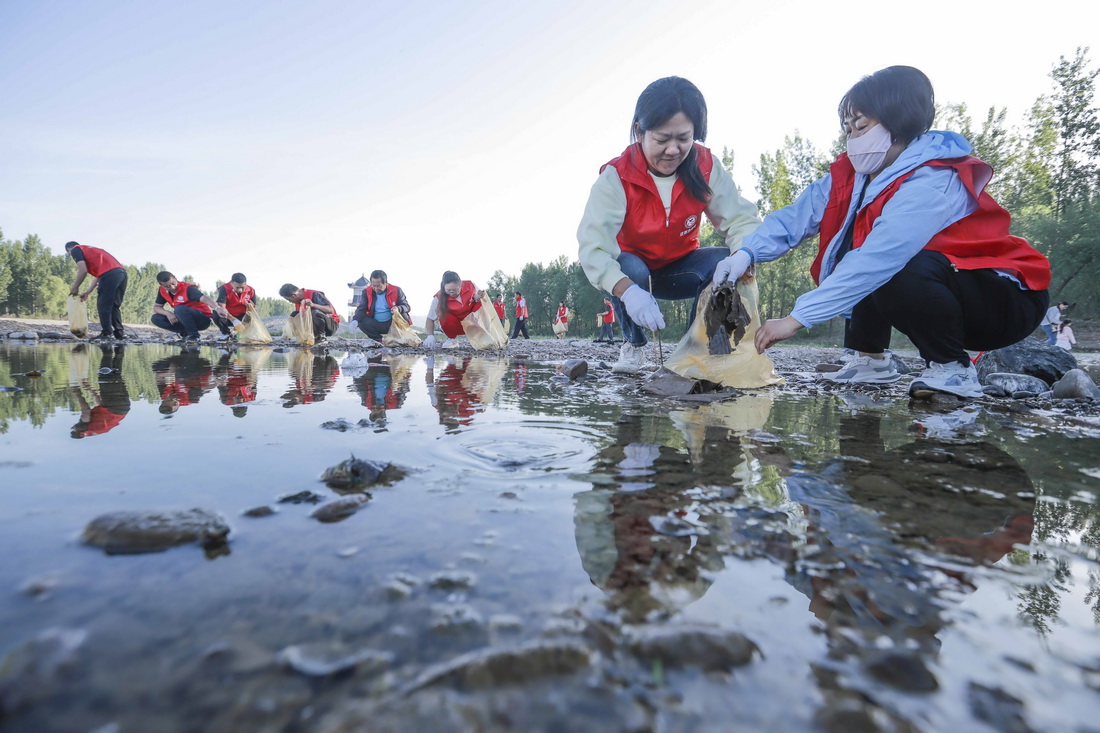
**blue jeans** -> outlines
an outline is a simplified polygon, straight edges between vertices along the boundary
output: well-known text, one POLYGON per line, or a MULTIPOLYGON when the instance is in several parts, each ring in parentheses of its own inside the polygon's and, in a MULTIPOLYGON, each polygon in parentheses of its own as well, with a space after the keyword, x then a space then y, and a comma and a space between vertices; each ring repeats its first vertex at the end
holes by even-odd
MULTIPOLYGON (((699 295, 710 283, 718 263, 731 254, 727 247, 703 247, 695 250, 684 257, 652 272, 642 259, 631 253, 623 252, 616 259, 624 275, 648 292, 652 281, 652 293, 655 298, 667 300, 693 299, 688 325, 693 321, 699 295)), ((635 346, 644 346, 648 341, 643 329, 633 322, 620 299, 611 294, 611 301, 623 332, 624 340, 635 346)))
POLYGON ((174 324, 165 316, 157 313, 152 316, 152 324, 158 327, 184 336, 197 338, 199 331, 206 330, 211 324, 211 319, 200 311, 183 305, 179 305, 171 309, 178 322, 174 324))
POLYGON ((1045 324, 1041 324, 1041 328, 1047 336, 1046 344, 1051 345, 1055 345, 1057 340, 1057 334, 1052 325, 1045 324))

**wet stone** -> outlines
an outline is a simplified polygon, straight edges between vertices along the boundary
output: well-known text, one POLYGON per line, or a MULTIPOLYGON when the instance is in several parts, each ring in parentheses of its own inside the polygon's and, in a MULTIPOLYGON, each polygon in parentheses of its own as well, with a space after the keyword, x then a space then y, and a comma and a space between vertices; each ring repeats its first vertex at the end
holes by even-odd
POLYGON ((454 632, 473 631, 482 627, 483 619, 477 611, 467 604, 451 604, 449 605, 436 605, 432 609, 431 627, 437 631, 454 632))
POLYGON ((685 626, 676 628, 646 627, 630 631, 628 646, 632 654, 645 663, 660 661, 665 668, 675 668, 698 667, 708 671, 724 671, 749 664, 759 649, 749 638, 737 632, 714 628, 685 626))
POLYGON ((297 492, 282 495, 276 500, 280 503, 286 503, 297 504, 308 503, 315 504, 323 501, 324 497, 311 491, 305 490, 297 492))
POLYGON ((559 368, 561 374, 571 380, 575 380, 588 374, 588 362, 583 359, 568 359, 559 368))
POLYGON ((1092 400, 1100 400, 1100 390, 1088 374, 1083 369, 1072 369, 1052 386, 1053 396, 1057 398, 1065 399, 1080 398, 1092 400))
POLYGON ((96 518, 89 523, 83 533, 82 538, 85 543, 104 549, 108 554, 159 552, 178 545, 198 543, 205 547, 210 547, 224 544, 230 531, 229 527, 218 514, 198 508, 184 511, 125 511, 109 513, 96 518))
POLYGON ((340 521, 354 514, 371 499, 371 495, 364 493, 344 496, 326 503, 318 507, 311 512, 310 516, 322 522, 329 523, 340 521))
POLYGON ((985 352, 976 363, 979 379, 983 384, 987 382, 987 376, 996 373, 1004 373, 1026 375, 1038 378, 1049 384, 1059 380, 1066 372, 1078 367, 1075 357, 1064 349, 1035 339, 1027 338, 1011 346, 985 352))
POLYGON ((374 673, 387 668, 393 663, 394 657, 392 653, 370 649, 350 649, 343 644, 333 643, 312 643, 287 647, 280 651, 276 657, 277 661, 304 675, 311 677, 326 677, 354 670, 361 673, 374 673))
POLYGON ((1015 397, 1015 393, 1024 392, 1038 394, 1045 391, 1050 387, 1041 379, 1023 374, 1005 373, 991 373, 986 376, 984 384, 994 386, 1015 397))
POLYGON ((865 665, 869 673, 879 681, 898 689, 910 692, 933 692, 939 688, 938 681, 918 655, 897 650, 874 650, 865 657, 865 665))
POLYGON ((512 648, 479 650, 426 670, 405 689, 406 693, 422 688, 443 685, 465 690, 483 690, 512 685, 523 685, 554 676, 572 674, 586 669, 591 663, 592 652, 583 644, 573 641, 541 641, 512 648))
MULTIPOLYGON (((362 421, 358 424, 350 422, 344 418, 337 418, 339 419, 323 422, 320 427, 323 429, 334 430, 341 432, 345 432, 349 430, 353 430, 358 427, 362 427, 362 421)), ((369 420, 367 424, 369 425, 369 420)))
POLYGON ((262 505, 246 510, 242 512, 243 516, 254 518, 258 518, 270 516, 276 513, 276 510, 272 507, 266 505, 262 505))
POLYGON ((321 480, 332 489, 342 492, 347 491, 358 491, 375 484, 394 480, 400 477, 401 473, 393 464, 386 462, 360 459, 353 456, 326 470, 321 476, 321 480))
POLYGON ((59 681, 64 672, 75 662, 77 651, 87 639, 87 631, 74 629, 51 628, 45 630, 16 648, 0 659, 0 721, 6 713, 15 712, 31 702, 37 696, 47 694, 59 681))
POLYGON ((1006 733, 1029 733, 1033 730, 1026 722, 1024 715, 1024 703, 999 688, 990 688, 971 681, 968 691, 968 700, 973 716, 989 725, 994 729, 1006 733))
POLYGON ((445 571, 433 575, 430 580, 430 585, 433 589, 446 591, 461 590, 467 590, 473 588, 477 582, 477 576, 473 573, 461 571, 445 571))

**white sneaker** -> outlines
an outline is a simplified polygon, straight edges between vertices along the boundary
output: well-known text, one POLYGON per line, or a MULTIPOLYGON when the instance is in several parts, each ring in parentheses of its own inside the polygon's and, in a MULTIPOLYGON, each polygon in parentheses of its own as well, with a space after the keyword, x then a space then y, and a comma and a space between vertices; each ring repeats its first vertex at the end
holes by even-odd
POLYGON ((647 361, 645 350, 645 346, 634 346, 628 342, 624 342, 621 347, 619 360, 612 367, 612 373, 623 374, 638 374, 647 361))
POLYGON ((854 384, 882 384, 894 382, 901 378, 900 373, 895 369, 889 356, 883 359, 876 359, 869 356, 856 355, 845 364, 839 371, 825 375, 826 379, 839 383, 854 384))
POLYGON ((913 380, 909 388, 909 395, 914 396, 925 396, 932 392, 943 392, 966 398, 983 396, 983 392, 976 369, 971 363, 965 366, 956 362, 945 364, 930 362, 929 367, 913 380))

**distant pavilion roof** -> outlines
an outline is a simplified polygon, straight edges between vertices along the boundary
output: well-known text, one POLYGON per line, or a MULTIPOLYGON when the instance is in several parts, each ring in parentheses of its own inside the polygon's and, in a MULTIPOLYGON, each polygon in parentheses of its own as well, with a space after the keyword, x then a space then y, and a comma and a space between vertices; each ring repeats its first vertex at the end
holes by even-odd
POLYGON ((370 283, 363 274, 359 279, 353 283, 349 283, 348 286, 350 288, 361 287, 365 287, 370 283))

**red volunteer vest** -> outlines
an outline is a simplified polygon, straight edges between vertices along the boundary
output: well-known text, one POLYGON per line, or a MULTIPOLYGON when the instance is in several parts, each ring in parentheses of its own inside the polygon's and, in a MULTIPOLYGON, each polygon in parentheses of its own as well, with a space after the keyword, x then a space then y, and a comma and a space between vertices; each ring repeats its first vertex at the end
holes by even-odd
POLYGON ((119 424, 126 416, 126 414, 118 414, 113 412, 102 406, 96 406, 91 409, 90 414, 90 420, 87 427, 81 434, 84 437, 88 437, 107 433, 119 424))
POLYGON ((474 298, 476 287, 471 281, 462 281, 459 298, 452 298, 442 291, 437 296, 442 299, 441 303, 447 315, 460 321, 471 313, 481 309, 482 302, 474 298))
MULTIPOLYGON (((398 288, 391 284, 387 284, 386 289, 384 294, 386 301, 390 307, 391 311, 395 310, 398 300, 398 288)), ((368 286, 364 292, 366 299, 366 313, 373 316, 373 305, 376 294, 372 288, 368 286)))
POLYGON ((567 314, 568 312, 566 307, 559 308, 557 313, 558 319, 561 323, 567 323, 568 321, 567 314))
MULTIPOLYGON (((699 247, 699 234, 701 218, 707 203, 698 200, 687 191, 682 180, 678 179, 674 185, 670 210, 667 216, 660 195, 650 174, 639 142, 625 149, 624 153, 601 168, 601 172, 609 165, 615 167, 622 182, 627 201, 626 216, 617 237, 620 249, 638 256, 652 269, 657 269, 680 259, 699 247)), ((710 150, 695 142, 697 166, 707 182, 713 167, 713 158, 710 150)))
POLYGON ((248 304, 254 301, 255 297, 255 290, 250 286, 246 286, 243 292, 239 296, 234 289, 232 283, 225 283, 222 287, 224 294, 226 310, 233 316, 239 319, 246 313, 248 304))
POLYGON ((98 248, 81 245, 73 248, 74 250, 79 249, 83 255, 88 273, 94 277, 98 278, 110 270, 124 267, 113 256, 104 250, 98 248))
POLYGON ((493 305, 495 310, 498 316, 498 318, 503 319, 505 318, 505 306, 503 302, 495 301, 494 300, 493 305))
POLYGON ((180 280, 174 293, 170 294, 163 286, 159 288, 160 295, 171 307, 182 306, 189 307, 198 310, 208 317, 212 315, 211 308, 201 301, 193 301, 188 299, 187 290, 194 285, 180 280))
POLYGON ((615 313, 613 307, 607 305, 607 312, 603 316, 603 323, 615 323, 615 313))
MULTIPOLYGON (((309 299, 312 303, 314 294, 320 293, 327 301, 327 298, 322 291, 303 289, 301 291, 303 299, 309 299)), ((333 311, 330 315, 335 323, 340 323, 340 317, 335 311, 335 306, 333 311)), ((295 304, 295 311, 300 313, 301 302, 295 304)))
MULTIPOLYGON (((928 161, 922 165, 952 168, 979 205, 974 212, 937 233, 923 248, 943 253, 957 270, 1000 269, 1012 274, 1031 290, 1043 290, 1049 287, 1051 276, 1049 261, 1023 239, 1009 234, 1010 216, 983 188, 991 173, 989 165, 971 155, 959 158, 928 161)), ((830 168, 832 183, 828 203, 820 225, 819 251, 811 267, 811 274, 816 284, 820 282, 820 271, 826 248, 842 227, 851 202, 855 180, 855 172, 845 153, 841 154, 830 168)), ((853 249, 860 247, 871 231, 886 204, 899 188, 917 168, 890 183, 870 204, 857 213, 853 227, 853 249)))
POLYGON ((515 311, 515 318, 529 318, 529 313, 525 299, 521 299, 516 302, 515 311))

